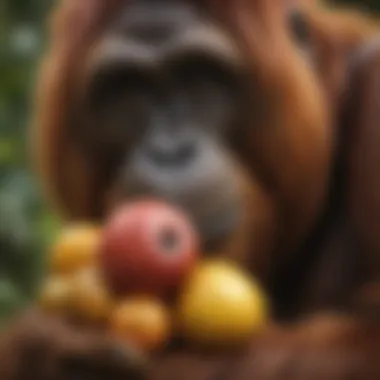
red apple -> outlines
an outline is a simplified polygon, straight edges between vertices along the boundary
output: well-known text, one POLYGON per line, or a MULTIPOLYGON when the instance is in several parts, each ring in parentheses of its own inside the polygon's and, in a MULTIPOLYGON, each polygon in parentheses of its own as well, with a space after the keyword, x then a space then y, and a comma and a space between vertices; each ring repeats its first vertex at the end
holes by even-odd
POLYGON ((100 255, 101 265, 106 281, 113 291, 120 294, 142 292, 161 294, 169 292, 179 286, 196 262, 198 254, 198 240, 197 235, 191 224, 184 214, 178 209, 162 202, 147 200, 124 205, 111 216, 105 228, 101 244, 100 255))

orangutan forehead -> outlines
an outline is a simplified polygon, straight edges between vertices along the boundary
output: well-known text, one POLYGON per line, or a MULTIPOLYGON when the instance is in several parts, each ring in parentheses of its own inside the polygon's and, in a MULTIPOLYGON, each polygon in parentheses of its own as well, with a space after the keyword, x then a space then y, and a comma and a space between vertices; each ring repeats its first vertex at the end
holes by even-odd
POLYGON ((184 0, 135 0, 131 1, 127 1, 117 13, 116 17, 111 24, 110 31, 117 33, 117 34, 124 33, 130 36, 136 35, 137 37, 141 35, 145 37, 148 33, 154 35, 156 32, 162 34, 163 32, 172 33, 191 25, 200 22, 201 16, 198 8, 191 2, 184 0))

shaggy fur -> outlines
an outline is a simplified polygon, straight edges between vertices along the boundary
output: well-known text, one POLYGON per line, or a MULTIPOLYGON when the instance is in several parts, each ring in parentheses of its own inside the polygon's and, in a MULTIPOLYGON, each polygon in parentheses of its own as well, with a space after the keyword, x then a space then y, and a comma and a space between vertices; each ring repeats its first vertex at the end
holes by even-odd
MULTIPOLYGON (((233 143, 250 178, 248 206, 255 210, 243 238, 222 253, 248 267, 262 282, 273 299, 274 322, 242 352, 226 353, 196 353, 188 347, 172 347, 150 360, 148 380, 247 380, 324 379, 329 380, 360 379, 365 380, 380 379, 380 179, 378 165, 380 161, 380 102, 378 94, 380 87, 380 37, 376 23, 365 15, 349 10, 330 9, 313 1, 293 1, 303 10, 310 28, 312 65, 306 63, 297 51, 286 27, 282 1, 255 0, 211 1, 206 5, 234 36, 262 89, 249 139, 234 135, 233 143)), ((93 43, 102 33, 108 20, 123 2, 119 0, 67 0, 60 3, 53 19, 50 47, 42 67, 37 104, 37 119, 31 134, 33 151, 48 196, 65 218, 71 219, 100 217, 106 213, 106 192, 99 162, 86 156, 70 131, 87 55, 93 43)), ((62 321, 53 321, 44 315, 34 313, 22 317, 6 334, 0 348, 0 380, 60 379, 135 378, 138 361, 131 352, 117 349, 117 344, 98 334, 73 327, 62 321), (27 364, 33 365, 31 371, 24 371, 27 364)))

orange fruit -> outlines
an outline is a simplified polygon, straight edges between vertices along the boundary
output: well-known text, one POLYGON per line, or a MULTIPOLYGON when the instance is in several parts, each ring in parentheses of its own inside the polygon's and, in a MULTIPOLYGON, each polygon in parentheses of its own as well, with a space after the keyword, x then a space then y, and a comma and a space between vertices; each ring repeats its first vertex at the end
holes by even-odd
POLYGON ((113 307, 113 298, 103 282, 101 277, 95 267, 89 267, 79 271, 72 276, 72 286, 74 290, 72 297, 71 307, 74 314, 86 320, 93 322, 99 322, 107 320, 113 307))
POLYGON ((255 334, 261 330, 267 321, 269 315, 268 304, 264 293, 257 282, 249 275, 233 264, 220 260, 213 260, 202 262, 189 278, 178 303, 177 316, 177 322, 184 336, 192 342, 209 345, 239 345, 248 342, 255 334))
POLYGON ((39 296, 39 303, 43 309, 49 311, 56 312, 60 313, 65 312, 69 309, 73 292, 72 284, 69 278, 62 276, 51 276, 46 281, 39 296))
POLYGON ((56 241, 51 250, 50 267, 53 273, 71 273, 86 266, 88 266, 94 263, 98 250, 100 239, 100 230, 98 227, 88 224, 75 224, 66 228, 56 241))
POLYGON ((169 337, 171 326, 169 313, 165 306, 160 301, 145 297, 135 297, 121 302, 113 311, 110 321, 112 333, 117 337, 132 343, 142 350, 151 351, 160 348, 165 345, 169 337))

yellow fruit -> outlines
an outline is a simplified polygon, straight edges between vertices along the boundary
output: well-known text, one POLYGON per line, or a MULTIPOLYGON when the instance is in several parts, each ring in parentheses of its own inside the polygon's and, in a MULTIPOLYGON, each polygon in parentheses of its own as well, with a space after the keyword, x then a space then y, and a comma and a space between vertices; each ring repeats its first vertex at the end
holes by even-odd
POLYGON ((268 314, 267 304, 264 295, 259 286, 237 267, 227 262, 214 260, 200 264, 189 279, 180 298, 177 317, 178 326, 185 337, 194 342, 209 345, 218 345, 241 344, 247 341, 257 332, 261 329, 267 318, 268 314))
POLYGON ((69 278, 60 276, 53 276, 48 278, 43 287, 39 298, 39 302, 42 308, 46 310, 60 313, 65 312, 69 309, 71 301, 73 290, 71 282, 69 278))
POLYGON ((72 286, 74 290, 72 298, 71 307, 74 314, 86 320, 93 322, 100 322, 108 319, 113 307, 113 300, 111 296, 97 271, 95 267, 89 267, 75 273, 72 277, 72 286))
POLYGON ((71 273, 79 269, 92 264, 97 253, 100 236, 100 229, 94 226, 88 224, 79 224, 77 225, 73 225, 67 228, 58 239, 53 246, 51 252, 51 257, 50 266, 53 273, 71 273))
POLYGON ((171 319, 168 311, 162 303, 154 299, 143 297, 137 297, 125 300, 119 304, 113 312, 111 318, 111 331, 117 337, 132 343, 140 349, 147 351, 151 351, 162 347, 167 341, 170 335, 171 323, 171 319))

